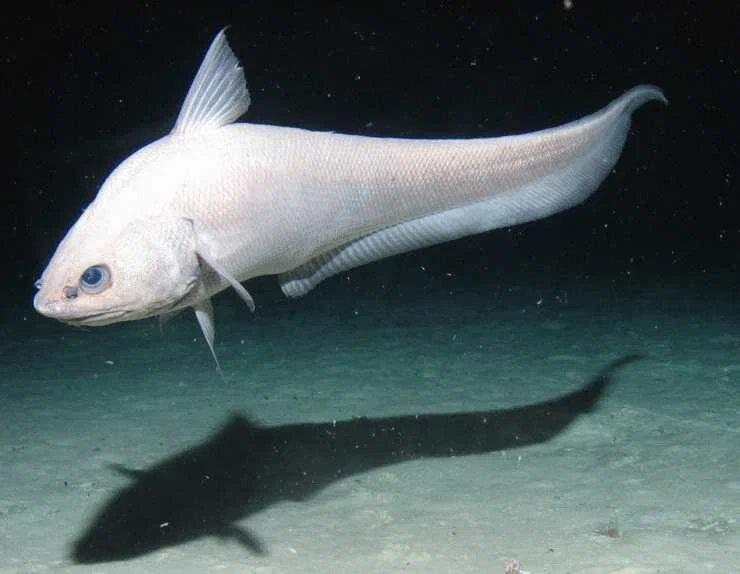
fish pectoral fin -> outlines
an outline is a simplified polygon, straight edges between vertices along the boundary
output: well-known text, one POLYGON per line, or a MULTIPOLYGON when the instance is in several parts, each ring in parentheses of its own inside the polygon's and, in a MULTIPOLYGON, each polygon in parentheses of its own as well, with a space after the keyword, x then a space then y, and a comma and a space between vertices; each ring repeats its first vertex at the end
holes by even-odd
POLYGON ((194 305, 194 309, 196 317, 204 337, 208 345, 216 364, 218 372, 221 372, 221 368, 215 352, 214 342, 215 338, 215 325, 213 308, 209 297, 194 305))
POLYGON ((256 307, 253 299, 244 286, 234 277, 229 273, 211 256, 209 251, 205 245, 199 242, 196 252, 199 257, 220 276, 230 284, 241 298, 247 305, 252 313, 256 307))
POLYGON ((232 123, 247 111, 250 104, 250 99, 243 70, 228 43, 223 29, 213 40, 187 94, 172 132, 174 134, 192 133, 204 130, 217 128, 232 123))

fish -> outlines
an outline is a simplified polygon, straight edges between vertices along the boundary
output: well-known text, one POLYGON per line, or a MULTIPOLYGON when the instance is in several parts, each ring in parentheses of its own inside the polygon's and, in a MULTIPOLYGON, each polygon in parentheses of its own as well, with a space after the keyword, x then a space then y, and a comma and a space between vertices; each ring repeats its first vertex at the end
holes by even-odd
POLYGON ((192 308, 216 364, 214 315, 211 298, 224 289, 232 287, 253 312, 256 305, 243 283, 258 276, 277 275, 282 292, 289 297, 301 297, 329 277, 361 265, 415 249, 544 218, 576 205, 592 194, 613 169, 623 149, 634 111, 650 100, 668 103, 660 87, 638 84, 599 111, 563 125, 525 134, 465 139, 412 139, 365 136, 238 122, 251 103, 243 68, 229 45, 224 29, 215 36, 192 82, 171 132, 128 156, 106 178, 93 201, 64 236, 36 284, 34 307, 40 314, 76 326, 99 326, 157 316, 162 320, 186 308, 192 308))

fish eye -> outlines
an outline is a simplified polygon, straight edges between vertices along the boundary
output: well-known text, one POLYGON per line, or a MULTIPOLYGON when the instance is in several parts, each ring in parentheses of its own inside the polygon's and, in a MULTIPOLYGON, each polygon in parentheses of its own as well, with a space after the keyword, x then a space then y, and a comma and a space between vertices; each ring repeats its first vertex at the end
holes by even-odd
POLYGON ((110 272, 106 265, 96 265, 88 268, 84 271, 80 279, 80 287, 85 293, 92 294, 96 294, 101 292, 108 287, 110 280, 110 272))

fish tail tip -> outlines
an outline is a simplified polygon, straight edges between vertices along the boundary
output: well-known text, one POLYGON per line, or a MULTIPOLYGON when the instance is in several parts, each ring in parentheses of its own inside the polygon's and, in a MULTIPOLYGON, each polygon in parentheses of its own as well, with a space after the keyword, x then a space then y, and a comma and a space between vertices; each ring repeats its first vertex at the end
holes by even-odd
POLYGON ((660 87, 650 84, 644 84, 637 86, 628 92, 634 99, 638 101, 638 105, 648 101, 659 101, 668 106, 669 101, 660 87))

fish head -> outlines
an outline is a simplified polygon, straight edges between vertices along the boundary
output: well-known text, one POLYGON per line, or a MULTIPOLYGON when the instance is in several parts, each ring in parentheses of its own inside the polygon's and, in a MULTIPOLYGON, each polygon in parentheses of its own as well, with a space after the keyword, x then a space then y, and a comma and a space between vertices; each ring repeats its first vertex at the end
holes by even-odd
POLYGON ((97 326, 152 316, 182 307, 189 296, 195 294, 200 283, 200 269, 192 221, 184 218, 168 217, 148 217, 132 220, 110 231, 96 222, 96 214, 85 212, 60 244, 37 284, 38 291, 34 299, 34 308, 43 315, 73 325, 97 326))

